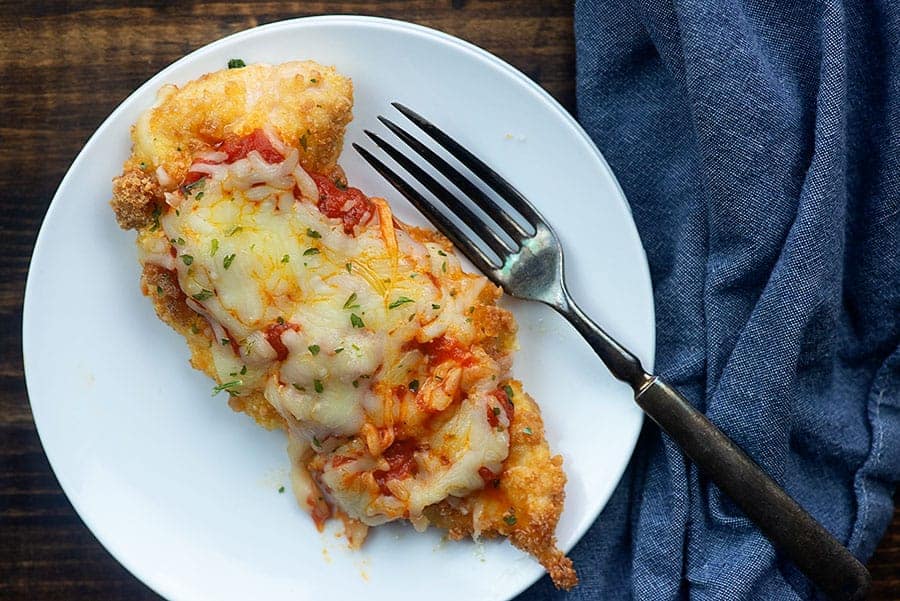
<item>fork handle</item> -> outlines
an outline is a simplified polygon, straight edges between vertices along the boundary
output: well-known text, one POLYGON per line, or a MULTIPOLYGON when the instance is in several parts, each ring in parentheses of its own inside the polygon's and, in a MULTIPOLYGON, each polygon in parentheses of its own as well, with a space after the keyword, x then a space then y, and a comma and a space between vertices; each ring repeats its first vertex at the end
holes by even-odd
POLYGON ((564 301, 555 307, 584 337, 614 375, 633 386, 636 404, 674 440, 683 451, 760 529, 776 546, 788 556, 807 577, 832 599, 860 601, 866 597, 871 581, 870 573, 844 546, 795 501, 738 446, 672 387, 644 371, 639 360, 604 331, 581 311, 564 292, 564 301))

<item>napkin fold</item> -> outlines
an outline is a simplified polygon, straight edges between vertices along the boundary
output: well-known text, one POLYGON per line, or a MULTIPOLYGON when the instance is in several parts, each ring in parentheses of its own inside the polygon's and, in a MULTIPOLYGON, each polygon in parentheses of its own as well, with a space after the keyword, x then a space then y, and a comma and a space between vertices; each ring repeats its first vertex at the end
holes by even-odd
MULTIPOLYGON (((610 1, 578 0, 575 8, 578 118, 611 165, 631 205, 648 258, 655 290, 657 329, 657 372, 679 389, 861 560, 870 557, 892 516, 892 494, 900 473, 900 5, 892 2, 667 0, 610 1)), ((811 599, 819 593, 653 423, 646 423, 630 466, 600 518, 572 553, 583 583, 569 594, 557 593, 545 578, 523 594, 522 599, 811 599)))

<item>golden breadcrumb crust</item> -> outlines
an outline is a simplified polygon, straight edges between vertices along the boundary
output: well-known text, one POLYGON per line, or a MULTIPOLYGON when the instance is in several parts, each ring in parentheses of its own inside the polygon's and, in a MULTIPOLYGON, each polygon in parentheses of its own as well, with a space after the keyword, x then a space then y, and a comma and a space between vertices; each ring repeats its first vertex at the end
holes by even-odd
POLYGON ((459 539, 473 535, 486 537, 505 536, 517 547, 534 556, 547 571, 556 586, 568 590, 575 586, 578 580, 571 561, 557 546, 555 531, 564 503, 566 478, 562 468, 562 457, 551 455, 544 433, 544 428, 539 408, 530 396, 523 391, 520 382, 512 380, 509 384, 513 391, 514 415, 510 428, 510 453, 496 482, 486 484, 485 488, 462 499, 446 500, 426 510, 426 515, 435 526, 447 530, 452 539, 459 539))
MULTIPOLYGON (((337 160, 342 145, 344 128, 351 119, 352 84, 333 69, 306 60, 276 66, 256 65, 208 74, 179 89, 168 85, 160 92, 157 104, 132 127, 133 153, 125 165, 124 173, 114 180, 111 205, 121 228, 138 230, 138 245, 161 236, 156 219, 166 199, 157 168, 164 164, 163 179, 170 179, 165 190, 171 190, 183 179, 196 153, 212 151, 226 137, 243 135, 265 127, 300 151, 300 163, 306 170, 345 181, 337 160)), ((510 381, 515 409, 510 431, 510 451, 501 474, 483 490, 462 499, 449 499, 425 511, 434 525, 448 530, 450 537, 506 535, 514 545, 538 558, 558 587, 568 589, 578 583, 570 560, 556 547, 555 530, 563 506, 565 477, 560 456, 551 456, 537 405, 523 392, 520 383, 510 381)), ((216 379, 211 348, 217 341, 206 320, 189 308, 174 272, 147 262, 141 276, 142 292, 151 299, 159 318, 184 336, 190 349, 192 366, 216 379)), ((488 283, 481 294, 471 316, 478 335, 472 344, 495 358, 505 357, 514 349, 516 325, 510 312, 495 305, 502 291, 488 283)), ((258 390, 229 398, 229 405, 269 429, 285 428, 285 421, 258 390)), ((419 242, 434 242, 453 252, 450 242, 437 232, 396 223, 419 242)))
POLYGON ((311 61, 295 61, 278 65, 254 64, 238 69, 228 69, 207 74, 181 87, 165 86, 159 92, 157 104, 132 127, 133 153, 125 167, 152 170, 163 164, 169 175, 177 181, 182 179, 196 154, 210 149, 210 145, 232 136, 243 136, 261 128, 268 128, 281 139, 299 148, 301 164, 309 171, 327 174, 333 169, 342 148, 344 129, 352 118, 352 82, 333 69, 311 61))

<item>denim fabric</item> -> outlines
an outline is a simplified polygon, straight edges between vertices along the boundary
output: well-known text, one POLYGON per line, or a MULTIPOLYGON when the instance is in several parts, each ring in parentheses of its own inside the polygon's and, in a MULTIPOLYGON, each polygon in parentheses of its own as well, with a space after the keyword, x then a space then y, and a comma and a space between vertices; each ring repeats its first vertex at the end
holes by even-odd
MULTIPOLYGON (((891 518, 893 489, 900 476, 900 14, 900 4, 882 0, 860 3, 825 1, 681 0, 632 2, 580 0, 576 4, 578 118, 608 160, 628 197, 651 266, 657 315, 657 372, 674 384, 861 559, 870 557, 891 518)), ((623 480, 598 521, 571 553, 583 583, 569 594, 557 593, 545 577, 521 599, 817 599, 810 584, 653 424, 647 424, 623 480)))

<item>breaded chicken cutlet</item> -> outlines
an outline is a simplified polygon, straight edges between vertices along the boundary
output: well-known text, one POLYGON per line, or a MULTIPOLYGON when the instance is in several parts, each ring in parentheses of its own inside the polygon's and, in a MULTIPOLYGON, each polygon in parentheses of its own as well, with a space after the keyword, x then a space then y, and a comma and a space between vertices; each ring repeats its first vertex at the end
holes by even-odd
POLYGON ((132 128, 133 151, 113 185, 112 207, 122 229, 137 229, 142 291, 153 301, 158 316, 187 339, 193 366, 216 380, 215 392, 228 395, 231 408, 248 414, 263 426, 286 431, 294 494, 319 527, 330 517, 342 518, 350 545, 361 545, 369 527, 403 518, 420 530, 430 525, 448 530, 450 538, 503 536, 539 560, 559 588, 570 588, 578 582, 570 560, 556 546, 555 529, 563 507, 565 479, 561 457, 551 455, 537 405, 508 374, 516 337, 513 315, 495 304, 502 292, 483 277, 463 272, 449 242, 437 232, 409 226, 394 218, 388 203, 349 186, 337 162, 352 106, 352 84, 333 69, 308 61, 243 67, 211 73, 180 87, 164 86, 157 101, 132 128))

